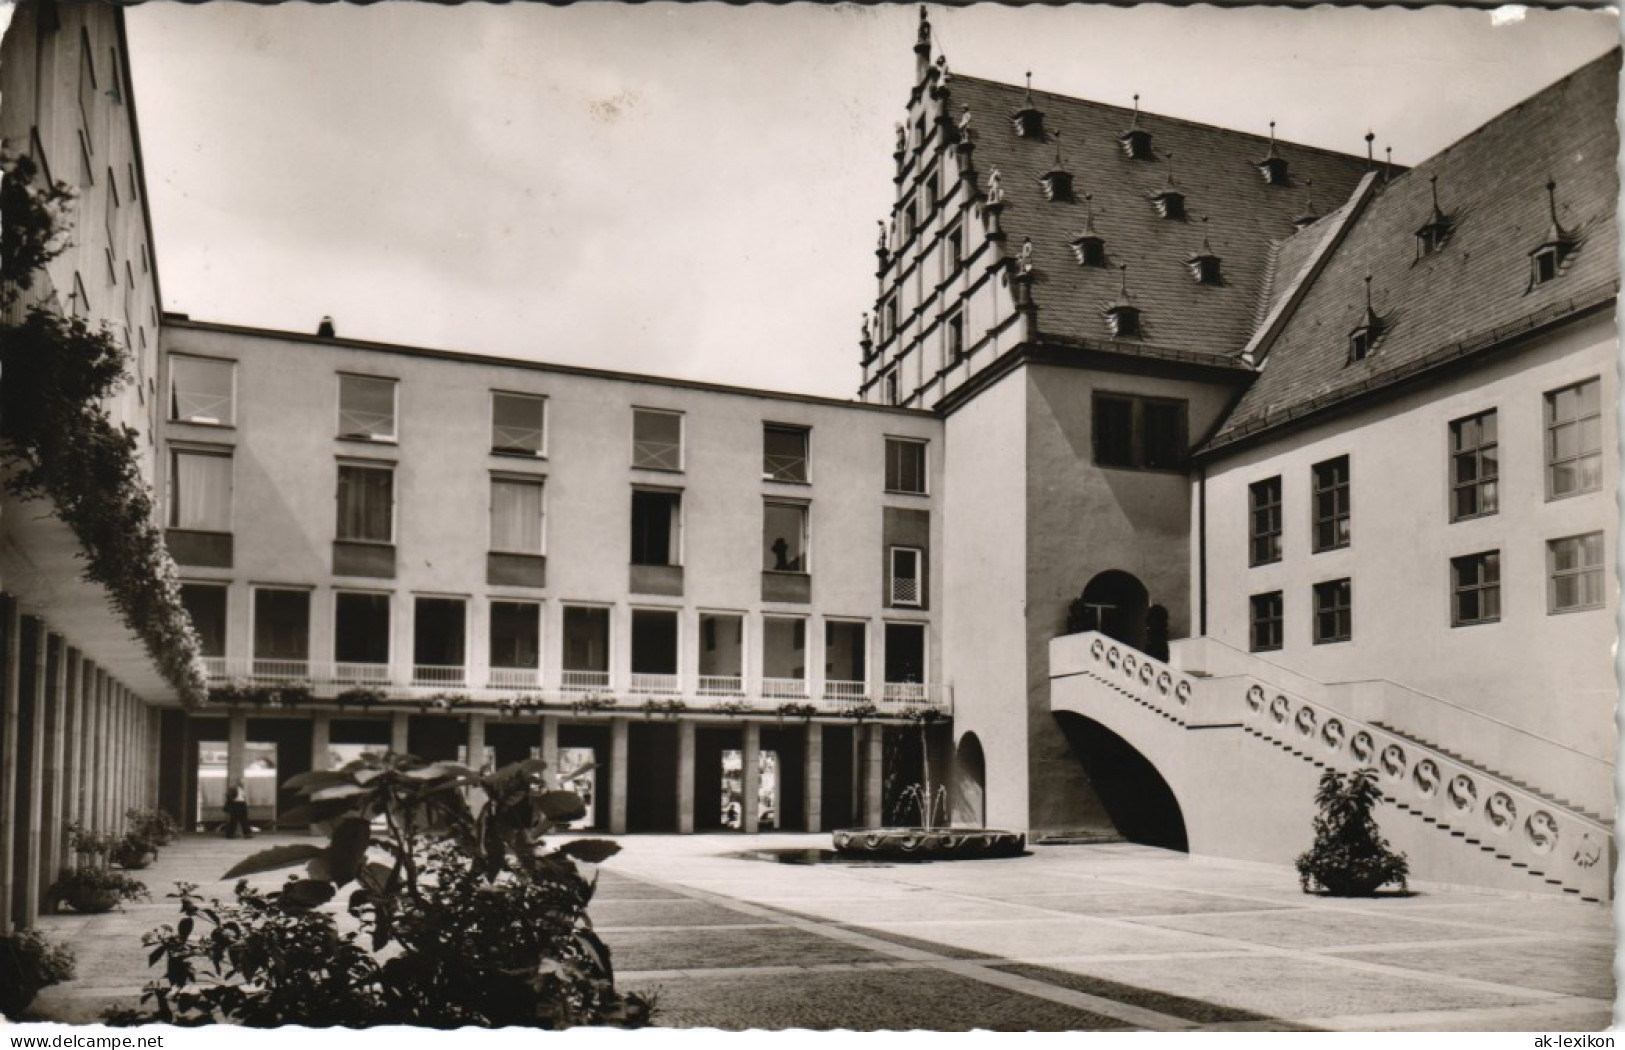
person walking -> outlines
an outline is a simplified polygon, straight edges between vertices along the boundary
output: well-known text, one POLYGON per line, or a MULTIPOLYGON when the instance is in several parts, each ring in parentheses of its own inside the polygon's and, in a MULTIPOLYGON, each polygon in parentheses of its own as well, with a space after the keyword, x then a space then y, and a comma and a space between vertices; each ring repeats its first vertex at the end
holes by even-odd
POLYGON ((253 838, 253 833, 248 821, 248 803, 245 789, 242 781, 238 778, 229 785, 226 793, 224 807, 226 817, 225 838, 237 839, 239 827, 244 838, 253 838))

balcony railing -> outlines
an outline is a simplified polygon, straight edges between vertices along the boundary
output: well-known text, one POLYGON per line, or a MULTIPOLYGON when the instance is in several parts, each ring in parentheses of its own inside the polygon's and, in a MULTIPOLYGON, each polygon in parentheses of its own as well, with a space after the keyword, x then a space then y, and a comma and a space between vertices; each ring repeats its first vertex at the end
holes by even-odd
POLYGON ((581 693, 607 691, 609 687, 610 676, 608 671, 576 670, 563 670, 561 677, 561 689, 568 693, 581 693))
POLYGON ((763 678, 762 683, 762 695, 765 700, 804 700, 809 696, 807 680, 800 678, 763 678))
POLYGON ((681 698, 694 712, 743 702, 746 710, 770 715, 786 702, 810 703, 820 712, 838 715, 852 707, 875 703, 884 714, 906 714, 925 706, 945 711, 951 707, 951 693, 947 686, 931 683, 886 683, 878 689, 868 682, 835 679, 815 683, 805 678, 764 678, 758 682, 739 675, 701 675, 689 680, 680 675, 636 673, 618 683, 612 691, 610 671, 568 670, 543 685, 543 672, 537 668, 491 668, 475 672, 465 667, 437 665, 398 665, 351 662, 319 663, 308 661, 237 657, 206 657, 203 665, 212 684, 238 680, 275 687, 287 682, 307 685, 317 698, 332 698, 358 686, 380 690, 392 701, 409 704, 425 702, 440 694, 458 695, 476 703, 497 703, 526 693, 533 701, 569 704, 586 695, 650 697, 681 698))
POLYGON ((539 689, 542 682, 539 668, 490 668, 488 674, 488 685, 493 688, 502 689, 539 689))
POLYGON ((741 676, 700 675, 697 684, 697 693, 701 696, 737 697, 744 695, 744 682, 741 676))
POLYGON ((675 696, 680 694, 681 688, 679 676, 675 674, 651 673, 641 673, 635 672, 631 675, 630 692, 634 694, 675 696))
POLYGON ((461 686, 465 683, 466 669, 462 666, 436 665, 413 665, 412 685, 420 687, 440 687, 461 686))
POLYGON ((850 702, 865 700, 869 695, 868 683, 863 681, 839 680, 825 680, 823 690, 823 697, 827 700, 850 702))

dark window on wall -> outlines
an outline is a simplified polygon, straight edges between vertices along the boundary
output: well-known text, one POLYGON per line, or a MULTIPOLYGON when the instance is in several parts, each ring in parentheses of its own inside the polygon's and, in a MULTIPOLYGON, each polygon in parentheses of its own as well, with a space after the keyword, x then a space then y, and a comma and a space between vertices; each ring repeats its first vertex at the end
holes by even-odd
POLYGON ((1548 543, 1549 613, 1559 613, 1604 607, 1605 601, 1605 552, 1602 531, 1554 540, 1548 543))
POLYGON ((664 411, 634 408, 633 445, 633 467, 674 472, 683 470, 683 418, 681 414, 664 411))
POLYGON ((1250 650, 1254 652, 1279 650, 1283 645, 1284 609, 1283 592, 1277 591, 1250 596, 1250 650))
POLYGON ((631 563, 635 565, 671 566, 680 564, 681 538, 681 493, 667 491, 634 489, 632 493, 631 544, 631 563))
POLYGON ((763 434, 764 447, 763 470, 763 480, 799 483, 809 482, 809 449, 810 431, 805 427, 765 424, 763 434))
POLYGON ((287 662, 309 660, 309 591, 261 588, 254 591, 254 655, 256 662, 256 673, 273 674, 290 673, 297 669, 279 665, 287 662))
POLYGON ((386 594, 340 592, 335 595, 334 661, 343 664, 387 665, 390 657, 390 596, 386 594))
POLYGON ((895 369, 886 373, 883 380, 884 399, 885 404, 894 406, 899 403, 899 385, 898 378, 895 369))
POLYGON ((890 605, 920 607, 922 600, 923 553, 919 548, 899 546, 892 546, 890 550, 890 605))
POLYGON ((927 493, 926 468, 926 443, 898 438, 885 438, 885 489, 889 492, 912 494, 923 494, 927 493))
POLYGON ((388 466, 367 466, 356 464, 339 464, 338 472, 336 540, 354 542, 393 543, 393 468, 388 466))
POLYGON ((1282 478, 1278 476, 1253 483, 1249 487, 1250 519, 1250 565, 1255 566, 1280 561, 1282 553, 1282 478))
POLYGON ((491 667, 509 669, 539 669, 540 609, 538 603, 493 601, 490 607, 489 662, 491 667))
POLYGON ((1178 471, 1184 468, 1186 454, 1186 402, 1180 400, 1154 399, 1123 395, 1096 393, 1093 400, 1095 462, 1100 466, 1129 469, 1178 471))
POLYGON ((1601 436, 1600 380, 1592 379, 1546 394, 1547 462, 1547 499, 1556 499, 1597 490, 1601 487, 1602 471, 1601 436))
POLYGON ((207 425, 231 425, 234 421, 235 361, 176 355, 170 355, 170 420, 207 425))
POLYGON ((1451 520, 1456 521, 1494 514, 1498 508, 1498 434, 1497 411, 1493 410, 1451 422, 1451 520))
POLYGON ((909 623, 886 623, 885 628, 885 682, 890 683, 922 683, 926 681, 926 649, 925 628, 923 624, 909 623))
POLYGON ((964 250, 964 237, 962 227, 957 223, 948 230, 943 240, 943 267, 942 278, 945 280, 955 272, 962 261, 964 250))
POLYGON ((808 538, 808 505, 799 503, 765 501, 764 506, 763 571, 805 573, 809 571, 807 554, 808 538))
POLYGON ((1314 465, 1312 469, 1313 493, 1313 551, 1320 552, 1345 547, 1351 543, 1351 517, 1349 457, 1342 456, 1314 465))
POLYGON ((1351 580, 1347 578, 1315 584, 1314 588, 1314 644, 1320 644, 1347 641, 1352 638, 1352 603, 1351 580))
POLYGON ((952 364, 964 356, 966 349, 964 334, 964 325, 962 313, 956 311, 945 320, 944 341, 944 350, 945 364, 952 364))
POLYGON ((206 658, 217 658, 226 656, 227 618, 227 588, 223 585, 186 583, 181 585, 181 600, 197 632, 200 642, 200 655, 206 658))
POLYGON ((1498 551, 1489 551, 1451 559, 1452 591, 1452 626, 1459 626, 1495 622, 1500 619, 1500 568, 1498 551))
POLYGON ((415 602, 413 632, 414 681, 423 684, 457 683, 461 681, 460 673, 437 672, 432 669, 462 668, 465 664, 466 602, 460 598, 416 597, 415 602))
POLYGON ((396 437, 396 395, 397 383, 394 379, 359 375, 341 374, 339 378, 339 437, 352 439, 384 441, 394 441, 396 437))

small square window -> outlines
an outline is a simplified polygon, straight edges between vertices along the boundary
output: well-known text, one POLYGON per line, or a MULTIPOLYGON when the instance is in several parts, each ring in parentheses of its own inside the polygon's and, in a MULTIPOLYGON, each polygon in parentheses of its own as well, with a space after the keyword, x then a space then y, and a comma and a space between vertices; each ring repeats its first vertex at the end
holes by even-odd
POLYGON ((1598 490, 1602 483, 1602 418, 1600 404, 1600 381, 1595 378, 1545 394, 1546 423, 1547 499, 1552 500, 1598 490))
POLYGON ((1495 514, 1498 509, 1498 419, 1496 409, 1451 422, 1451 521, 1457 521, 1495 514))
POLYGON ((1351 580, 1347 578, 1315 584, 1314 588, 1314 644, 1321 644, 1348 641, 1352 636, 1352 617, 1351 580))
POLYGON ((546 398, 527 395, 492 392, 492 452, 496 454, 541 457, 545 451, 544 434, 546 398))
POLYGON ((1549 598, 1549 613, 1560 613, 1604 607, 1605 601, 1605 552, 1602 531, 1555 540, 1548 542, 1549 598))
POLYGON ((1559 245, 1548 245, 1537 249, 1531 256, 1531 286, 1538 286, 1553 280, 1559 275, 1562 253, 1559 245))
POLYGON ((885 490, 891 492, 924 495, 927 491, 926 466, 926 442, 897 438, 885 438, 885 490))
POLYGON ((1313 481, 1313 549, 1315 553, 1349 546, 1351 539, 1351 515, 1349 457, 1342 456, 1315 465, 1312 469, 1313 481))
POLYGON ((783 482, 806 483, 809 479, 809 429, 802 427, 766 424, 764 430, 763 479, 783 482))
POLYGON ((633 467, 674 472, 683 470, 683 416, 678 413, 657 410, 633 408, 633 467))
POLYGON ((1282 480, 1280 475, 1254 483, 1249 486, 1250 518, 1250 565, 1255 566, 1279 561, 1282 556, 1282 480))
POLYGON ((234 421, 235 361, 171 354, 170 359, 170 420, 207 425, 231 425, 234 421))
POLYGON ((1282 591, 1250 596, 1251 631, 1250 636, 1250 649, 1254 652, 1280 650, 1283 646, 1284 604, 1282 591))
POLYGON ((341 438, 378 441, 394 441, 396 437, 396 401, 397 381, 391 378, 346 374, 339 374, 339 434, 341 438))
POLYGON ((1452 585, 1452 626, 1460 626, 1495 622, 1500 620, 1500 568, 1498 551, 1489 551, 1451 559, 1452 585))

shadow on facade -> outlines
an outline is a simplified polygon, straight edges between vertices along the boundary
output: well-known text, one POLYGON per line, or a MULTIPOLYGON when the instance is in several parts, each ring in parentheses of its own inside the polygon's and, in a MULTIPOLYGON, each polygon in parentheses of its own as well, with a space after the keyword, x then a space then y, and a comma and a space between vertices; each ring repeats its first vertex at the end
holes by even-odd
POLYGON ((1070 712, 1060 711, 1053 713, 1074 754, 1079 758, 1091 783, 1118 832, 1131 841, 1151 846, 1188 852, 1188 843, 1183 814, 1171 789, 1154 765, 1128 742, 1098 722, 1070 712))

